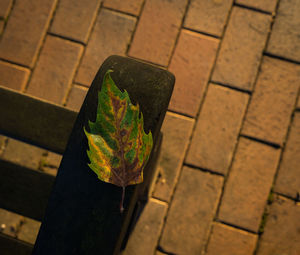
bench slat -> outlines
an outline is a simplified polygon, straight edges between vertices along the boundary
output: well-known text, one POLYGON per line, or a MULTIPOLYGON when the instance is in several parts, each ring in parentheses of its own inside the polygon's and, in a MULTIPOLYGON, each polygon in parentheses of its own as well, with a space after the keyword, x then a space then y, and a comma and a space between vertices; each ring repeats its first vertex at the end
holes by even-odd
POLYGON ((61 154, 64 152, 66 145, 77 115, 77 113, 68 109, 59 106, 15 91, 4 87, 0 85, 0 133, 50 150, 61 154))
POLYGON ((0 160, 0 174, 1 178, 0 187, 0 208, 20 214, 27 217, 41 221, 43 217, 55 178, 54 176, 23 167, 4 160, 0 160))

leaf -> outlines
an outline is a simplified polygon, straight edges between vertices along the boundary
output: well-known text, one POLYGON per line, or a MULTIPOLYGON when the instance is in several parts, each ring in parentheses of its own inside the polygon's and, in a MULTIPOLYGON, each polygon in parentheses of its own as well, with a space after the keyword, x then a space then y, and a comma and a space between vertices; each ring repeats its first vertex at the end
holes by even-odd
POLYGON ((122 197, 120 208, 121 212, 124 210, 123 205, 125 189, 126 186, 141 183, 143 180, 143 170, 149 158, 153 143, 151 130, 147 135, 144 131, 143 113, 139 111, 139 105, 133 105, 126 90, 122 93, 116 85, 109 74, 113 71, 109 70, 105 74, 101 90, 98 95, 98 103, 96 121, 94 122, 89 121, 89 133, 84 126, 84 131, 88 140, 89 148, 87 152, 90 161, 89 166, 97 175, 99 179, 105 182, 113 184, 123 188, 122 197))

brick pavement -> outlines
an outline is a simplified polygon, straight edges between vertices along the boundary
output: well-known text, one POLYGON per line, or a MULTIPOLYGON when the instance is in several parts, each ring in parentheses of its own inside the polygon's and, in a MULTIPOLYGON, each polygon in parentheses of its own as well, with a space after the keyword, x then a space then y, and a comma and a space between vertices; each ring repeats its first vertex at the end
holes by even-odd
MULTIPOLYGON (((0 85, 33 95, 78 111, 96 71, 106 57, 112 54, 125 55, 167 68, 175 74, 177 80, 169 108, 162 129, 165 135, 158 166, 159 174, 152 194, 129 241, 123 254, 166 254, 249 255, 300 254, 299 224, 300 162, 299 140, 300 128, 300 38, 299 34, 300 16, 300 0, 228 0, 224 1, 218 0, 93 0, 89 1, 51 0, 40 1, 20 0, 0 0, 0 85)), ((55 176, 62 156, 10 139, 0 136, 0 157, 55 176)), ((1 232, 33 245, 40 222, 0 209, 0 222, 1 232)))

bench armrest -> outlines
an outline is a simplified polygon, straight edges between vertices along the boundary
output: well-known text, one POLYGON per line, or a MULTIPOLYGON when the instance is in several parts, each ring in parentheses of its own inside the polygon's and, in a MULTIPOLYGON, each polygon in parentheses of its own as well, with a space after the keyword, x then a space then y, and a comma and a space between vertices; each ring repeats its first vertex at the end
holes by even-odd
MULTIPOLYGON (((103 78, 107 70, 112 69, 111 76, 121 90, 127 89, 133 104, 139 103, 144 116, 144 124, 145 132, 152 130, 154 146, 157 140, 172 92, 175 80, 174 76, 165 70, 124 57, 110 56, 103 64, 99 70, 90 88, 76 120, 63 156, 40 230, 34 249, 33 254, 53 255, 66 254, 118 254, 124 234, 124 229, 128 226, 138 195, 141 185, 127 186, 124 206, 125 210, 121 215, 119 206, 122 189, 114 185, 99 181, 94 173, 89 169, 86 151, 88 146, 83 127, 87 125, 88 120, 94 121, 96 115, 98 92, 100 90, 103 78)), ((145 175, 153 169, 145 168, 145 175)))

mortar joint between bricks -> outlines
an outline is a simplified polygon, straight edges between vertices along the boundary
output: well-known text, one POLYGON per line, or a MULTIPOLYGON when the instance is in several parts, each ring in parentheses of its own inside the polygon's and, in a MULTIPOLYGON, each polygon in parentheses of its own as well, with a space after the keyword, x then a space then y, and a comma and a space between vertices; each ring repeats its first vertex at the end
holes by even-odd
POLYGON ((181 32, 183 28, 183 26, 186 16, 188 12, 189 7, 191 2, 191 0, 187 0, 187 1, 184 12, 179 28, 177 35, 174 42, 173 47, 171 51, 170 57, 168 61, 167 68, 169 68, 171 61, 175 51, 176 47, 178 43, 181 32))
MULTIPOLYGON (((65 106, 66 106, 70 96, 72 88, 74 87, 75 79, 79 70, 82 60, 85 54, 86 48, 90 40, 92 34, 94 30, 98 16, 99 16, 103 6, 103 0, 97 7, 96 12, 93 19, 91 23, 91 27, 88 32, 87 39, 85 43, 81 43, 81 44, 83 47, 83 49, 80 56, 77 64, 70 84, 62 101, 62 105, 65 106)), ((86 84, 82 84, 76 83, 82 86, 87 87, 87 85, 86 84)))
MULTIPOLYGON (((209 75, 205 90, 204 91, 202 101, 201 101, 199 106, 198 111, 195 117, 195 121, 191 136, 190 137, 189 145, 187 149, 186 154, 184 158, 184 162, 186 161, 186 157, 189 151, 192 139, 195 132, 196 126, 196 120, 198 119, 206 97, 209 85, 212 81, 212 77, 217 61, 220 50, 222 46, 223 39, 226 32, 231 15, 233 8, 234 5, 232 4, 228 12, 228 14, 223 29, 218 46, 216 53, 214 62, 211 68, 210 75, 209 75)), ((220 207, 223 195, 224 195, 224 191, 226 182, 228 177, 229 171, 231 167, 237 148, 238 139, 237 139, 235 147, 233 151, 232 158, 230 163, 228 167, 228 171, 226 175, 224 177, 223 184, 221 189, 221 193, 220 195, 215 213, 213 217, 213 221, 216 219, 219 212, 220 207)), ((211 234, 211 229, 203 249, 205 251, 207 250, 208 244, 211 234)))
POLYGON ((241 8, 246 9, 260 13, 270 15, 274 15, 274 12, 271 12, 267 11, 257 8, 253 7, 238 3, 235 0, 234 2, 234 6, 241 8))
POLYGON ((136 15, 136 22, 133 30, 129 41, 127 47, 126 52, 125 50, 125 54, 128 58, 128 54, 136 32, 138 24, 140 20, 140 16, 141 16, 144 9, 145 4, 146 0, 144 0, 141 6, 140 11, 138 15, 137 17, 136 15))
POLYGON ((15 5, 16 0, 12 0, 12 2, 7 14, 8 15, 4 18, 1 17, 0 19, 5 21, 4 22, 2 33, 0 30, 1 33, 0 34, 0 42, 1 40, 3 35, 9 19, 11 15, 13 9, 15 5))
POLYGON ((28 88, 33 75, 33 71, 34 71, 36 67, 40 56, 43 48, 44 48, 45 42, 48 34, 47 33, 49 30, 51 26, 54 15, 55 17, 56 8, 57 10, 58 0, 56 0, 52 11, 50 20, 49 20, 46 28, 45 31, 44 35, 41 41, 40 46, 38 50, 34 59, 32 67, 30 67, 31 72, 30 73, 26 83, 23 88, 22 91, 23 93, 27 93, 26 92, 28 88))
MULTIPOLYGON (((272 14, 272 21, 271 19, 270 29, 268 34, 263 52, 263 56, 270 56, 271 58, 271 54, 267 53, 266 51, 268 44, 269 43, 273 27, 276 19, 276 15, 278 12, 280 1, 277 1, 276 5, 275 10, 272 14)), ((277 170, 276 168, 275 174, 273 178, 273 182, 272 187, 270 193, 272 192, 274 197, 274 193, 275 193, 273 190, 278 173, 279 169, 282 159, 283 154, 285 147, 285 142, 283 143, 283 147, 277 166, 277 170)), ((257 239, 255 250, 253 254, 256 255, 258 251, 261 237, 261 235, 260 233, 257 239)), ((258 78, 258 73, 254 84, 253 91, 254 93, 255 85, 256 83, 258 78)), ((270 204, 266 203, 264 211, 265 212, 269 206, 269 205, 270 204)), ((261 229, 261 225, 264 229, 263 220, 263 215, 262 217, 262 221, 259 229, 261 229)), ((290 127, 289 125, 286 136, 286 138, 289 132, 290 127)), ((251 101, 251 97, 248 103, 248 108, 251 101)), ((259 68, 260 70, 261 68, 261 62, 259 68)), ((299 96, 300 90, 299 88, 298 96, 299 96)), ((286 140, 285 138, 284 141, 286 140)))

